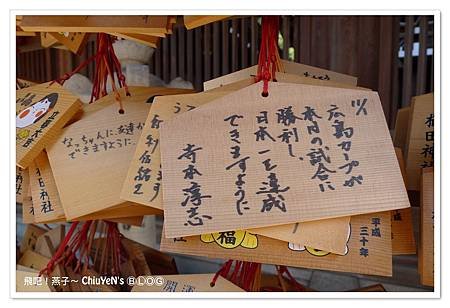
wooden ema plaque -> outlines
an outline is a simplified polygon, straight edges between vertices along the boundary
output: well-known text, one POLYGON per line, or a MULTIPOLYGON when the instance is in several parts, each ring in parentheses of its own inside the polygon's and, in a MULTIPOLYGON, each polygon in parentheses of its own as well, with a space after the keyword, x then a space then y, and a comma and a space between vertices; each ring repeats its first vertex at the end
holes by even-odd
POLYGON ((163 174, 163 194, 165 217, 166 236, 170 238, 232 230, 237 230, 356 215, 384 210, 392 210, 410 207, 400 170, 378 96, 376 92, 293 84, 269 83, 269 97, 261 96, 262 82, 222 97, 164 123, 159 131, 163 174))
MULTIPOLYGON (((310 78, 317 80, 337 82, 349 85, 356 86, 357 84, 357 78, 353 76, 343 74, 319 68, 285 60, 281 60, 284 69, 284 73, 310 78)), ((256 76, 258 66, 254 64, 254 66, 223 76, 204 82, 204 89, 205 91, 220 87, 234 82, 256 76)))
POLYGON ((77 32, 52 32, 47 34, 53 37, 60 43, 66 47, 71 51, 76 54, 80 54, 83 51, 86 44, 89 36, 87 33, 77 32))
MULTIPOLYGON (((153 207, 155 208, 162 209, 161 181, 162 177, 161 170, 161 161, 159 141, 159 129, 161 124, 185 112, 192 110, 197 107, 237 90, 254 84, 254 78, 247 78, 247 79, 236 82, 205 92, 186 95, 172 95, 162 96, 155 98, 154 104, 148 115, 142 135, 138 142, 137 149, 132 160, 121 194, 121 198, 153 207), (136 176, 139 170, 147 170, 148 177, 142 179, 136 176)), ((329 81, 318 80, 290 74, 278 73, 277 76, 279 82, 318 85, 342 88, 355 88, 355 86, 329 81)))
MULTIPOLYGON (((30 185, 32 194, 31 195, 32 222, 39 223, 47 223, 62 222, 66 221, 64 210, 62 206, 54 177, 52 172, 46 152, 42 151, 29 168, 30 173, 29 177, 31 180, 30 185)), ((123 216, 128 216, 130 217, 122 217, 123 213, 121 211, 113 210, 106 210, 76 218, 73 220, 82 221, 97 219, 105 219, 121 223, 140 226, 142 222, 142 216, 131 216, 128 213, 123 216)))
MULTIPOLYGON (((416 247, 416 242, 414 236, 414 232, 412 220, 412 208, 410 207, 408 208, 391 211, 391 218, 392 240, 392 251, 393 255, 415 254, 417 250, 416 247)), ((396 147, 395 150, 403 178, 406 184, 406 175, 405 166, 401 149, 396 147)))
MULTIPOLYGON (((170 93, 168 90, 160 91, 150 88, 137 88, 131 89, 131 97, 122 96, 125 112, 124 114, 119 114, 117 104, 114 104, 114 95, 109 95, 94 103, 105 106, 97 111, 87 113, 78 121, 65 128, 60 136, 47 150, 51 167, 55 178, 63 208, 67 219, 71 220, 103 210, 114 210, 117 217, 138 216, 159 213, 159 211, 120 199, 119 194, 138 140, 151 104, 146 102, 155 95, 170 93)), ((172 93, 177 93, 172 88, 172 93)))
POLYGON ((162 37, 165 37, 167 30, 167 16, 156 16, 143 15, 139 16, 135 15, 122 16, 116 15, 112 16, 102 15, 83 16, 77 15, 67 15, 63 16, 59 15, 28 15, 23 17, 21 24, 22 29, 26 31, 49 32, 92 32, 96 33, 101 32, 112 32, 139 33, 162 37))
POLYGON ((348 243, 351 234, 350 217, 344 217, 297 223, 250 229, 247 230, 248 232, 283 241, 292 243, 297 247, 301 247, 329 252, 340 255, 344 255, 348 253, 348 243))
POLYGON ((48 83, 22 89, 16 91, 16 165, 26 169, 38 154, 49 144, 58 137, 62 128, 81 107, 81 102, 76 97, 56 83, 51 85, 48 83))
POLYGON ((186 16, 183 16, 184 24, 188 30, 202 26, 207 24, 225 19, 230 17, 232 16, 226 15, 190 15, 186 16))
POLYGON ((16 203, 20 203, 21 204, 23 203, 24 195, 26 195, 29 183, 28 174, 28 170, 24 170, 16 165, 16 203))
POLYGON ((33 224, 32 224, 27 225, 27 226, 20 245, 20 252, 23 253, 28 250, 35 250, 36 244, 39 237, 47 232, 47 230, 43 228, 33 224))
POLYGON ((197 93, 193 94, 171 95, 155 97, 152 107, 148 115, 134 155, 129 167, 128 173, 121 192, 121 198, 159 209, 163 210, 163 204, 161 184, 162 176, 161 170, 160 143, 159 132, 160 124, 165 122, 180 114, 193 109, 216 98, 221 97, 227 93, 197 93))
POLYGON ((421 207, 419 252, 418 259, 420 280, 423 285, 434 286, 434 168, 425 168, 422 170, 421 191, 421 207))
POLYGON ((405 153, 407 184, 407 190, 420 190, 420 183, 421 169, 424 168, 433 166, 434 158, 434 96, 432 92, 421 96, 413 97, 410 109, 408 130, 406 144, 405 153))
MULTIPOLYGON (((245 87, 254 83, 254 79, 250 79, 230 84, 205 92, 195 94, 162 96, 156 97, 148 116, 141 137, 138 142, 137 149, 132 160, 121 194, 121 198, 156 208, 163 208, 161 180, 162 180, 160 151, 159 144, 159 128, 160 124, 215 99, 230 93, 226 90, 234 90, 245 87), (139 177, 139 171, 145 171, 148 177, 139 177)), ((310 222, 290 224, 265 228, 250 229, 251 232, 273 238, 344 255, 347 250, 347 243, 349 235, 349 224, 350 216, 310 222)), ((280 82, 315 84, 333 87, 355 88, 356 87, 330 81, 326 81, 282 73, 278 73, 277 77, 280 82)))
POLYGON ((342 256, 314 249, 299 246, 243 231, 223 232, 216 234, 208 234, 170 239, 165 237, 163 232, 161 242, 161 251, 214 258, 240 260, 244 261, 318 269, 373 275, 392 276, 392 262, 390 212, 383 212, 355 216, 351 216, 351 235, 348 244, 348 253, 342 256))
POLYGON ((45 223, 57 221, 65 221, 64 211, 60 201, 59 196, 49 163, 46 152, 42 151, 36 158, 29 168, 29 176, 33 203, 34 221, 37 223, 45 223))
MULTIPOLYGON (((173 117, 226 94, 225 92, 204 92, 196 94, 173 95, 156 97, 146 121, 127 175, 121 194, 121 198, 163 210, 161 181, 162 177, 160 166, 159 132, 159 125, 173 117), (143 173, 148 174, 147 178, 139 175, 143 173)), ((350 217, 341 217, 322 221, 300 223, 264 228, 252 229, 251 232, 278 239, 339 254, 345 254, 347 250, 347 243, 349 235, 349 223, 350 217)))
POLYGON ((17 90, 33 86, 37 85, 37 83, 33 82, 32 81, 18 78, 16 80, 16 90, 17 90))
MULTIPOLYGON (((28 183, 28 187, 23 197, 22 210, 22 221, 25 225, 26 224, 34 223, 34 211, 31 194, 31 188, 28 183)), ((27 176, 29 182, 29 175, 28 177, 27 176)), ((28 173, 28 168, 27 171, 28 173)))
POLYGON ((40 36, 41 38, 41 46, 45 48, 51 47, 52 46, 58 43, 58 40, 47 32, 41 32, 40 36))

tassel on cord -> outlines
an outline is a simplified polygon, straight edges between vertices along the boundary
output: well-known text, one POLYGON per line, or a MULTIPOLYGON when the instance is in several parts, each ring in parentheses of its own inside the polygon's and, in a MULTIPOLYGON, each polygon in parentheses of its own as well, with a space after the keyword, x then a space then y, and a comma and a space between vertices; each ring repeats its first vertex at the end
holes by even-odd
POLYGON ((279 16, 262 16, 262 33, 259 57, 258 62, 258 68, 256 78, 256 82, 263 81, 263 87, 262 96, 266 97, 269 95, 268 86, 269 81, 276 81, 276 71, 283 71, 281 60, 279 56, 278 49, 279 16))
POLYGON ((286 266, 277 265, 276 268, 281 288, 275 287, 267 287, 261 288, 260 282, 261 276, 261 263, 248 262, 235 260, 228 260, 216 273, 210 283, 210 287, 214 287, 219 276, 221 276, 247 291, 269 291, 274 292, 287 291, 286 286, 280 279, 287 279, 290 285, 294 287, 296 291, 303 292, 307 291, 306 287, 299 283, 291 274, 286 266))
POLYGON ((124 251, 122 248, 122 236, 119 231, 117 223, 113 222, 105 221, 96 244, 94 257, 91 256, 94 240, 96 238, 99 221, 86 221, 77 229, 80 224, 79 222, 73 222, 68 232, 65 236, 58 248, 44 269, 39 272, 39 276, 44 274, 50 276, 57 265, 61 265, 65 267, 71 267, 75 273, 85 271, 89 268, 93 268, 101 275, 120 275, 120 265, 125 259, 124 251), (97 263, 97 256, 101 249, 101 261, 97 263), (99 246, 103 243, 103 247, 99 246))
POLYGON ((110 80, 115 99, 119 105, 119 113, 123 114, 124 112, 122 100, 116 84, 116 80, 120 88, 124 88, 126 96, 130 96, 131 95, 128 89, 124 75, 122 71, 120 63, 114 52, 113 46, 114 38, 108 34, 102 33, 97 33, 97 50, 95 54, 84 61, 71 72, 65 74, 61 77, 51 82, 52 85, 55 81, 56 82, 62 85, 75 74, 79 72, 91 62, 95 62, 95 69, 93 81, 93 87, 90 102, 91 103, 106 95, 107 95, 107 81, 110 80))

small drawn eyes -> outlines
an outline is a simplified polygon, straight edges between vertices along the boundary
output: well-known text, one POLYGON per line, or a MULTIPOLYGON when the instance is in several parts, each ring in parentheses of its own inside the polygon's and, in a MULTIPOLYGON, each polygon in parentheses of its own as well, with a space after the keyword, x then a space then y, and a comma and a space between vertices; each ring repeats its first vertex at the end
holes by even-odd
POLYGON ((29 110, 28 108, 24 110, 19 114, 19 118, 22 119, 27 116, 30 112, 30 108, 29 110))
POLYGON ((41 109, 40 111, 39 109, 39 111, 35 113, 35 116, 36 118, 40 116, 45 112, 41 109))

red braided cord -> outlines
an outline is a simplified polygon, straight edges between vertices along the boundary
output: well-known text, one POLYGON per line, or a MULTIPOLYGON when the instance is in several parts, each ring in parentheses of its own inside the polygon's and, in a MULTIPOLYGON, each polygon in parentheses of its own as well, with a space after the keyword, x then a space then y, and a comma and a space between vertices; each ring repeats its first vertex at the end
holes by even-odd
POLYGON ((63 241, 56 252, 48 263, 46 267, 39 272, 39 276, 41 276, 44 272, 48 275, 53 271, 54 267, 57 263, 55 262, 61 257, 64 252, 66 247, 76 228, 78 224, 78 222, 73 222, 68 232, 63 241))
POLYGON ((97 49, 96 54, 85 60, 71 72, 65 74, 61 77, 52 81, 50 85, 56 82, 62 85, 75 74, 79 72, 90 63, 94 60, 95 66, 95 70, 93 80, 93 87, 90 100, 91 103, 106 95, 107 95, 107 84, 108 76, 111 80, 112 88, 115 93, 115 98, 119 105, 119 112, 123 114, 123 106, 121 98, 115 83, 115 73, 117 76, 117 80, 120 88, 124 88, 127 97, 131 95, 128 89, 122 69, 119 61, 115 54, 113 46, 113 39, 110 35, 103 33, 97 33, 97 49))
POLYGON ((268 84, 270 80, 276 81, 275 75, 276 71, 280 71, 281 66, 279 58, 277 43, 278 39, 279 23, 279 16, 262 16, 262 34, 257 73, 256 82, 263 81, 263 88, 262 95, 267 97, 268 93, 268 84))
POLYGON ((230 270, 233 260, 228 260, 216 273, 210 283, 210 284, 212 288, 215 284, 219 276, 219 275, 225 278, 228 274, 230 270))
POLYGON ((96 69, 93 82, 93 90, 91 96, 91 102, 92 102, 106 95, 107 93, 106 89, 108 77, 110 78, 112 88, 115 93, 115 98, 120 107, 119 112, 123 114, 123 104, 115 83, 116 79, 115 75, 116 73, 119 86, 124 88, 127 96, 131 96, 125 81, 125 77, 122 72, 120 63, 115 54, 113 46, 113 40, 111 36, 100 32, 97 36, 98 51, 97 53, 101 55, 96 61, 96 69))
POLYGON ((65 74, 61 77, 52 81, 50 84, 51 85, 56 82, 61 85, 63 85, 65 81, 66 81, 72 77, 72 76, 80 71, 91 62, 97 59, 97 58, 101 55, 97 53, 84 61, 71 72, 65 74))

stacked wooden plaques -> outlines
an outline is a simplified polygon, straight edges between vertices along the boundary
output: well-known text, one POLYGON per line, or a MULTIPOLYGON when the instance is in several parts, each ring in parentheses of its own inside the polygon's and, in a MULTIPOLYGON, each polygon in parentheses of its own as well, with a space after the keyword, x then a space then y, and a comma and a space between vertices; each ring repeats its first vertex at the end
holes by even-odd
POLYGON ((392 276, 392 255, 416 253, 411 211, 404 180, 404 160, 400 149, 394 148, 377 93, 358 86, 355 77, 291 62, 284 62, 285 72, 276 73, 277 82, 269 82, 269 96, 262 96, 262 83, 255 83, 256 66, 205 82, 205 92, 156 97, 148 114, 120 194, 121 199, 164 211, 164 227, 161 242, 161 251, 226 259, 376 275, 392 276))
POLYGON ((16 109, 16 200, 23 205, 23 218, 25 223, 43 223, 101 219, 110 219, 139 225, 142 221, 142 216, 148 214, 157 214, 162 211, 121 199, 119 195, 124 180, 147 114, 151 107, 151 99, 156 95, 187 93, 191 91, 175 89, 134 87, 130 88, 131 96, 126 96, 122 89, 123 102, 126 109, 126 114, 119 114, 113 93, 84 108, 75 96, 57 84, 46 83, 17 90, 16 109))
MULTIPOLYGON (((27 15, 23 16, 17 16, 16 23, 16 35, 21 36, 40 37, 40 43, 43 48, 54 47, 67 49, 79 55, 84 49, 84 47, 89 38, 89 34, 104 32, 119 38, 131 40, 154 48, 158 47, 159 39, 165 37, 173 33, 173 27, 177 22, 177 16, 150 16, 146 15, 138 16, 103 16, 99 15, 91 16, 72 15, 68 16, 36 15, 27 15)), ((184 26, 188 29, 195 28, 216 21, 231 17, 222 15, 215 16, 205 15, 199 15, 197 16, 185 16, 182 20, 184 26)))

